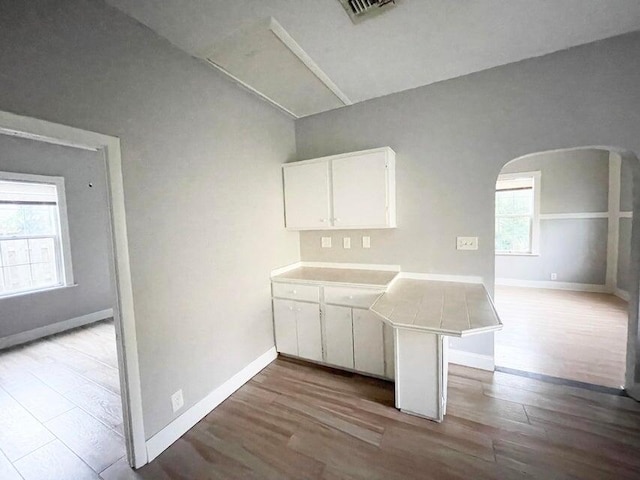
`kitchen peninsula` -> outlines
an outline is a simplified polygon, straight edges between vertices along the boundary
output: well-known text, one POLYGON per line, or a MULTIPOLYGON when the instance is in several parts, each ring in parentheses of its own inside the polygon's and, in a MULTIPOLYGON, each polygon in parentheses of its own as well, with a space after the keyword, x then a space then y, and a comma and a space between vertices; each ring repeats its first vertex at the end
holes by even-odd
POLYGON ((344 369, 395 381, 395 405, 403 412, 441 422, 446 411, 447 367, 447 336, 459 337, 501 330, 502 325, 488 294, 482 284, 421 279, 419 275, 402 273, 392 267, 381 269, 303 267, 295 266, 272 276, 275 339, 278 352, 344 369))

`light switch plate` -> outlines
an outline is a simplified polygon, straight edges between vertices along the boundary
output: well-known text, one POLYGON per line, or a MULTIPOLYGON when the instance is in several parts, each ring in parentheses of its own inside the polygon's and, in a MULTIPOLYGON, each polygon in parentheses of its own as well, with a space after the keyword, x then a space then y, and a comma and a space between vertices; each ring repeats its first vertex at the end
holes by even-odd
POLYGON ((330 237, 322 237, 321 242, 322 249, 323 248, 331 248, 332 244, 332 238, 330 237))
POLYGON ((362 248, 363 248, 367 249, 371 247, 371 241, 369 236, 363 236, 362 239, 362 248))
POLYGON ((457 237, 457 250, 478 250, 478 237, 457 237))
POLYGON ((343 248, 348 249, 352 248, 351 247, 351 238, 349 237, 344 237, 343 240, 343 248))

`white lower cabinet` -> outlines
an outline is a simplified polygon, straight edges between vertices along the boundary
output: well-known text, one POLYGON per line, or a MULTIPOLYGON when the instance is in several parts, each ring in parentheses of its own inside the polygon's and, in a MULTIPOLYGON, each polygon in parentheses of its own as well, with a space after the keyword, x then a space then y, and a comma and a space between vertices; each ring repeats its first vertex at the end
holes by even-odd
POLYGON ((287 300, 273 299, 274 311, 274 326, 277 351, 281 353, 298 356, 296 316, 294 308, 296 302, 287 300))
POLYGON ((300 357, 320 362, 323 361, 321 324, 320 319, 320 308, 319 304, 305 303, 296 302, 298 353, 300 357))
POLYGON ((297 356, 316 361, 322 361, 322 338, 320 318, 320 304, 306 303, 280 299, 274 299, 274 326, 277 351, 281 353, 297 356))
POLYGON ((353 309, 352 313, 353 319, 353 331, 354 365, 355 370, 379 376, 385 376, 385 357, 383 323, 377 315, 368 310, 358 309, 353 309))
POLYGON ((348 307, 328 305, 325 305, 324 312, 325 354, 325 361, 329 364, 354 369, 353 342, 352 309, 348 307))
POLYGON ((363 297, 372 302, 367 296, 372 296, 371 289, 358 289, 350 287, 325 287, 321 291, 318 286, 306 286, 290 284, 274 285, 273 292, 273 304, 276 347, 278 352, 367 374, 391 379, 395 378, 393 329, 389 327, 374 313, 363 307, 363 297), (300 301, 292 299, 302 296, 312 301, 300 301), (335 305, 326 302, 341 303, 335 305))

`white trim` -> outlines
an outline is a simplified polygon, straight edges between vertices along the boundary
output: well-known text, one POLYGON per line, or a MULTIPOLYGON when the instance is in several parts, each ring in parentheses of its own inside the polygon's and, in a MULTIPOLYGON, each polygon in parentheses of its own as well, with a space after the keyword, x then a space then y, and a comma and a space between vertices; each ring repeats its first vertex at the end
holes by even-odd
POLYGON ((85 325, 113 317, 113 309, 108 309, 95 312, 70 319, 41 327, 12 335, 0 338, 0 350, 25 343, 59 333, 85 325))
POLYGON ((563 213, 541 214, 539 218, 542 220, 550 220, 573 219, 603 219, 609 218, 609 212, 580 212, 578 213, 563 213))
POLYGON ((331 268, 334 269, 348 269, 369 270, 388 271, 399 272, 401 268, 400 265, 380 264, 370 264, 348 263, 315 262, 299 261, 299 267, 331 268))
POLYGON ((238 77, 232 74, 223 67, 219 65, 210 59, 205 57, 205 61, 211 66, 215 68, 225 75, 233 80, 249 91, 282 111, 295 119, 301 118, 277 102, 273 100, 269 97, 257 90, 245 82, 238 77))
POLYGON ((493 356, 489 355, 485 355, 449 348, 448 351, 448 357, 449 363, 493 372, 495 369, 495 364, 493 356))
POLYGON ((479 276, 453 275, 445 274, 418 273, 412 272, 400 272, 397 278, 420 280, 427 280, 449 282, 471 283, 476 284, 483 284, 483 278, 479 276))
POLYGON ((302 262, 297 262, 292 264, 274 269, 270 272, 270 277, 274 277, 290 271, 301 267, 302 262))
POLYGON ((153 436, 146 443, 148 462, 153 460, 226 399, 278 357, 274 346, 206 396, 153 436))
POLYGON ((62 290, 74 288, 78 286, 78 284, 74 284, 72 285, 59 285, 51 287, 46 287, 41 289, 24 291, 17 292, 7 295, 0 297, 0 304, 4 300, 19 297, 31 295, 35 295, 55 291, 62 290))
POLYGON ((546 281, 524 280, 505 278, 495 278, 495 285, 508 286, 512 286, 528 288, 536 288, 549 289, 564 290, 579 291, 601 293, 611 293, 611 290, 606 285, 592 284, 577 283, 554 281, 546 281))
POLYGON ((295 56, 324 84, 334 95, 340 99, 344 105, 351 105, 353 103, 312 59, 278 22, 271 16, 270 21, 269 28, 295 56))
POLYGON ((624 211, 619 213, 619 218, 633 218, 633 212, 631 211, 624 211))
POLYGON ((608 168, 609 172, 608 189, 608 219, 607 242, 606 277, 606 283, 607 287, 610 291, 614 291, 617 287, 618 265, 619 229, 620 207, 621 175, 621 165, 622 161, 621 156, 613 152, 609 152, 609 161, 608 168))
POLYGON ((132 466, 140 467, 147 463, 143 417, 142 402, 132 285, 128 246, 120 142, 118 138, 50 122, 0 111, 0 133, 55 144, 95 151, 103 151, 105 160, 108 186, 107 192, 110 216, 110 234, 109 265, 115 299, 114 318, 117 336, 118 360, 123 408, 124 426, 128 461, 132 466))
POLYGON ((630 301, 630 293, 625 290, 619 288, 615 288, 614 292, 614 295, 621 299, 626 301, 630 301))

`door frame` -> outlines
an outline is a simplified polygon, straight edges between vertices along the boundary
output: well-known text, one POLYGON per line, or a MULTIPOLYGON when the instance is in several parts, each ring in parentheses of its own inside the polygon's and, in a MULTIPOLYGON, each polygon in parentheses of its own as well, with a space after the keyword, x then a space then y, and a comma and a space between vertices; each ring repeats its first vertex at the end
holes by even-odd
POLYGON ((93 151, 102 152, 105 164, 110 235, 109 260, 112 288, 115 293, 114 306, 114 318, 123 411, 124 430, 128 462, 130 466, 138 468, 147 463, 146 442, 144 428, 140 377, 135 324, 132 284, 127 233, 123 181, 121 163, 121 151, 119 138, 7 112, 0 111, 0 134, 93 151))

